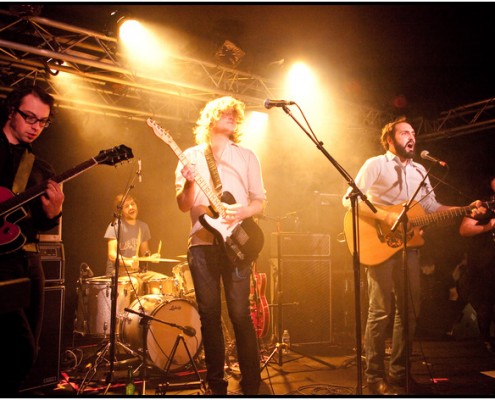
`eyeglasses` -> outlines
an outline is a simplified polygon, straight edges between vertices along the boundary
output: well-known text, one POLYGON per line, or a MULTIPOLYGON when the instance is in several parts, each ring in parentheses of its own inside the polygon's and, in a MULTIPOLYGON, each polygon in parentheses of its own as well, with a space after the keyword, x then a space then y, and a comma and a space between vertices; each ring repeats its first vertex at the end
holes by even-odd
POLYGON ((39 122, 40 126, 43 127, 47 127, 49 126, 51 122, 49 118, 38 119, 37 117, 30 115, 27 114, 20 110, 21 109, 16 108, 16 110, 19 114, 24 119, 27 124, 33 125, 38 122, 39 122))

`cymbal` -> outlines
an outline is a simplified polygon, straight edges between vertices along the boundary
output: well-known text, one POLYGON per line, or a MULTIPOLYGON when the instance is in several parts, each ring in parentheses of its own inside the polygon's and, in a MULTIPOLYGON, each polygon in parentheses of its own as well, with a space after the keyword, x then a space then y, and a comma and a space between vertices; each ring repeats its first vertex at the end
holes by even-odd
POLYGON ((185 255, 178 255, 177 258, 184 259, 188 258, 187 257, 187 255, 183 254, 185 255))
POLYGON ((148 262, 172 262, 176 263, 180 261, 177 259, 160 258, 148 257, 139 257, 137 258, 139 261, 148 262))

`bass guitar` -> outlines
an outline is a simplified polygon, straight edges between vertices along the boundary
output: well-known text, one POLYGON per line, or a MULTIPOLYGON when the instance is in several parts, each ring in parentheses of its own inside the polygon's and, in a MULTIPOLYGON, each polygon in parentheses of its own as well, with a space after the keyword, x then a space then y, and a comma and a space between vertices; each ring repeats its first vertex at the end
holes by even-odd
MULTIPOLYGON (((206 196, 211 204, 210 209, 213 215, 204 214, 199 217, 200 222, 204 228, 211 232, 222 246, 228 257, 233 264, 239 261, 248 262, 254 261, 263 247, 264 243, 264 237, 261 229, 253 218, 247 218, 236 224, 230 225, 224 222, 227 214, 225 205, 222 203, 232 204, 236 202, 234 198, 229 192, 225 192, 220 200, 210 186, 206 181, 198 172, 194 174, 195 181, 206 196)), ((166 131, 150 118, 148 118, 147 123, 153 130, 156 136, 169 145, 184 166, 188 165, 190 162, 168 132, 166 131)))
MULTIPOLYGON (((382 263, 390 258, 397 252, 403 248, 403 234, 399 228, 395 232, 391 232, 391 227, 379 220, 369 217, 359 216, 359 244, 360 260, 363 265, 372 266, 382 263)), ((451 218, 469 215, 473 207, 469 206, 454 208, 449 210, 431 213, 427 214, 419 203, 413 201, 408 213, 408 220, 409 224, 412 228, 407 233, 407 247, 420 247, 424 245, 424 240, 421 234, 421 230, 426 226, 436 222, 445 221, 451 218)), ((344 231, 349 250, 353 252, 352 212, 348 211, 344 218, 344 231)), ((397 205, 391 206, 376 207, 386 211, 400 213, 403 207, 401 203, 397 205)), ((483 206, 487 208, 492 208, 494 201, 484 202, 483 206)))
MULTIPOLYGON (((0 254, 10 253, 19 249, 25 244, 26 240, 20 229, 16 224, 27 216, 27 212, 21 207, 24 205, 45 193, 46 187, 48 180, 31 187, 16 196, 6 188, 0 187, 0 222, 2 225, 0 229, 0 254)), ((49 178, 57 183, 62 183, 71 179, 92 167, 99 164, 115 165, 119 162, 133 158, 132 150, 124 145, 105 150, 100 151, 98 155, 70 169, 59 175, 49 178)))

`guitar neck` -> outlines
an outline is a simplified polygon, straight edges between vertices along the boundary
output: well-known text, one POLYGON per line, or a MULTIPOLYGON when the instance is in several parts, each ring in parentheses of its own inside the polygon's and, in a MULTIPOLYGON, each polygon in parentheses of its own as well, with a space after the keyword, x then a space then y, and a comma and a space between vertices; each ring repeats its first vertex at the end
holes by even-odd
MULTIPOLYGON (((207 197, 210 202, 218 213, 224 218, 226 214, 226 210, 224 206, 221 201, 212 189, 210 185, 205 180, 196 170, 194 174, 195 181, 207 197)), ((182 164, 187 166, 190 162, 179 147, 175 142, 170 142, 169 145, 172 149, 182 164)))
MULTIPOLYGON (((39 196, 45 193, 47 180, 41 183, 27 189, 23 192, 4 201, 0 206, 0 216, 5 215, 20 207, 39 196)), ((49 178, 57 183, 62 183, 71 179, 88 169, 98 164, 98 162, 93 158, 70 169, 59 175, 49 178)))
POLYGON ((448 220, 456 217, 469 215, 473 207, 469 206, 460 207, 438 212, 431 213, 422 215, 411 220, 410 219, 411 226, 424 226, 429 224, 448 220))

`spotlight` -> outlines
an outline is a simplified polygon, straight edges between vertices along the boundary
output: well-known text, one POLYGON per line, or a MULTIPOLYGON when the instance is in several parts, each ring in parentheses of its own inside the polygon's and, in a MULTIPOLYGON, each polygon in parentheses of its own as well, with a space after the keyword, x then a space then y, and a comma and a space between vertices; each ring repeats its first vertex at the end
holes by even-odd
POLYGON ((106 23, 104 27, 104 33, 108 36, 117 38, 118 36, 119 30, 122 25, 125 21, 131 20, 133 19, 132 14, 125 8, 121 8, 123 9, 118 9, 111 12, 106 23))
POLYGON ((220 62, 224 64, 229 66, 236 67, 240 62, 246 53, 232 42, 228 40, 225 40, 221 47, 217 50, 215 54, 215 58, 220 62))

